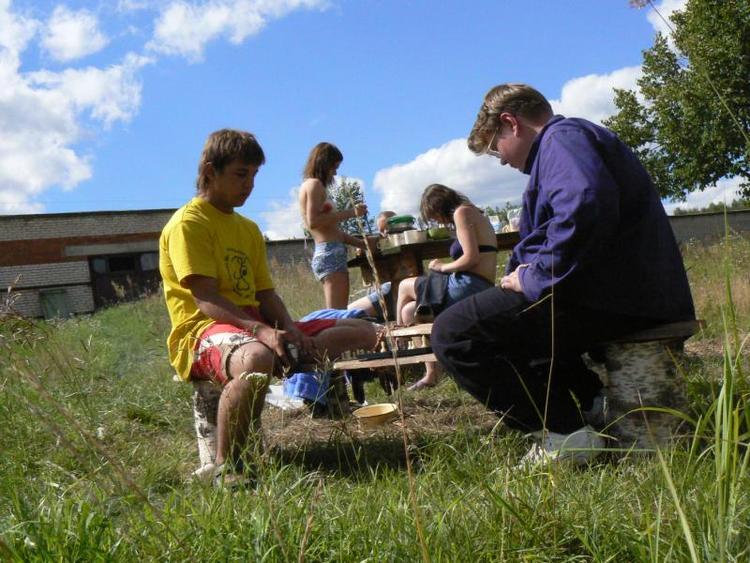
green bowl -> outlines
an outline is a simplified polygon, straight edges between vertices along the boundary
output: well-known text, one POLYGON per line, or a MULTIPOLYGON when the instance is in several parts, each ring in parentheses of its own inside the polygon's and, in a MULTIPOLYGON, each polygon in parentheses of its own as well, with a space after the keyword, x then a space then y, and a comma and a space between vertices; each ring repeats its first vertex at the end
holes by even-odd
POLYGON ((439 240, 443 239, 450 238, 450 231, 445 227, 433 227, 428 229, 427 233, 429 238, 435 240, 439 240))
POLYGON ((404 224, 412 224, 416 219, 411 215, 398 215, 396 216, 389 217, 386 221, 387 224, 392 226, 404 224))

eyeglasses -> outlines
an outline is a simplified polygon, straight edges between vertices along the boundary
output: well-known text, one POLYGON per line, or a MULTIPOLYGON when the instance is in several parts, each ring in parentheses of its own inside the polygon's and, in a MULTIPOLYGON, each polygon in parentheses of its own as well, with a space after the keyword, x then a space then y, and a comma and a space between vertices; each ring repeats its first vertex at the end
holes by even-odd
POLYGON ((499 159, 503 159, 501 153, 495 149, 495 140, 499 131, 500 131, 501 127, 497 127, 495 130, 487 147, 484 152, 486 154, 494 157, 499 159))

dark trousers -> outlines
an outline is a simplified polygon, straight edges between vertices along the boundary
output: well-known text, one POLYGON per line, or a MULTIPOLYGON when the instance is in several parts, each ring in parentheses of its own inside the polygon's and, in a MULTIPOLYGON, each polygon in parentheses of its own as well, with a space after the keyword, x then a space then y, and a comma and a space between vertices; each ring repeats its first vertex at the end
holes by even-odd
POLYGON ((508 426, 527 432, 546 428, 552 432, 569 433, 584 426, 581 411, 589 409, 601 386, 598 376, 586 367, 581 355, 597 343, 654 325, 656 321, 588 310, 559 303, 548 297, 536 303, 529 303, 522 294, 495 288, 490 288, 454 304, 435 318, 430 342, 438 360, 459 386, 500 416, 508 426))

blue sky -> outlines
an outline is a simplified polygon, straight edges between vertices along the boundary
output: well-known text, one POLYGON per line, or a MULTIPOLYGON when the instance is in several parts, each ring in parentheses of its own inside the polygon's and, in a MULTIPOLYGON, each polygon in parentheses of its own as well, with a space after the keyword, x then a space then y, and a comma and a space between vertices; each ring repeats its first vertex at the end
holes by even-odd
MULTIPOLYGON (((362 182, 370 209, 414 213, 422 188, 438 180, 464 192, 478 205, 499 205, 519 199, 526 178, 489 157, 474 157, 464 143, 484 93, 495 84, 512 80, 530 83, 546 94, 557 111, 598 121, 613 112, 612 86, 633 88, 640 71, 642 50, 651 46, 656 30, 664 27, 651 9, 632 9, 627 0, 398 1, 394 0, 134 0, 92 1, 0 0, 0 121, 4 129, 0 145, 0 214, 19 214, 179 207, 193 195, 196 164, 207 133, 226 126, 255 132, 266 152, 267 162, 257 177, 255 191, 240 212, 254 219, 272 239, 302 234, 295 193, 310 148, 322 139, 338 144, 345 157, 339 173, 362 182)), ((737 183, 729 181, 691 198, 689 206, 732 198, 737 183)), ((684 4, 682 0, 663 0, 655 5, 665 15, 684 4)))

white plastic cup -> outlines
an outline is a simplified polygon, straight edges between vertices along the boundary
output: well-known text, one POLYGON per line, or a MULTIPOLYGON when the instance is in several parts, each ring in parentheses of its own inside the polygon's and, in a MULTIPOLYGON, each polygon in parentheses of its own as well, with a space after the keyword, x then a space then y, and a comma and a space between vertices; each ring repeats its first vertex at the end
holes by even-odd
POLYGON ((520 224, 520 218, 521 208, 512 208, 514 209, 509 209, 507 215, 510 228, 513 231, 518 231, 520 224))

